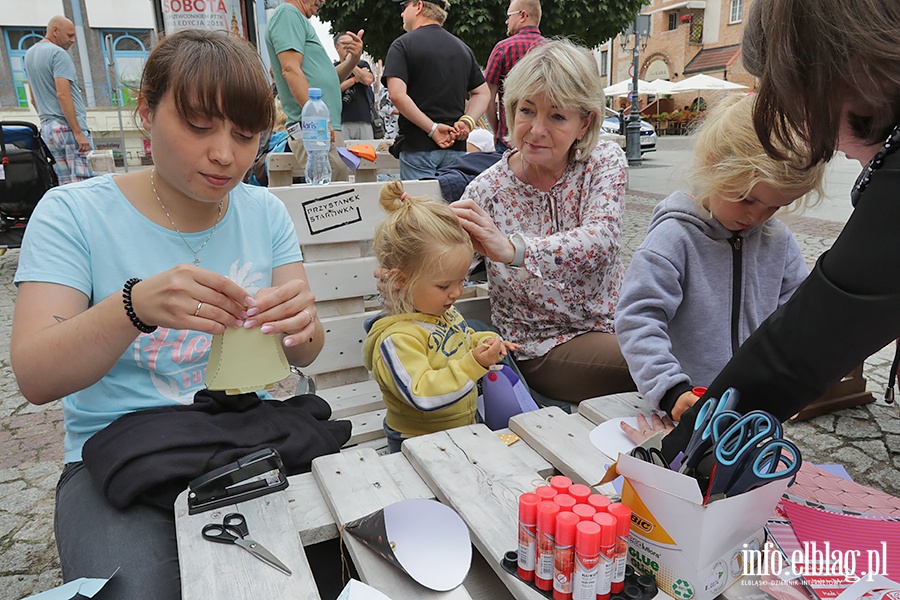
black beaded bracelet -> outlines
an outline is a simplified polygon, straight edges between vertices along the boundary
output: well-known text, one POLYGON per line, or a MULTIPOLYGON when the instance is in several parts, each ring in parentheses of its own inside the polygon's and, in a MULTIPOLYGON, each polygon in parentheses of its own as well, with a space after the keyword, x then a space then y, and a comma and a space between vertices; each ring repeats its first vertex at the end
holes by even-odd
POLYGON ((132 323, 137 329, 143 333, 153 333, 159 326, 150 326, 140 320, 135 313, 132 304, 132 290, 134 286, 142 280, 139 278, 131 278, 125 282, 122 293, 124 307, 127 314, 132 323))

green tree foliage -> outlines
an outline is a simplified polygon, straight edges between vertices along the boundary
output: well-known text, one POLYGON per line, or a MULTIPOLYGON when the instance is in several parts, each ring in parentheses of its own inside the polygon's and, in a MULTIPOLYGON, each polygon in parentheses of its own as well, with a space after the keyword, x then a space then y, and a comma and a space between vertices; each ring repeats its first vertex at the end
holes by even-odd
MULTIPOLYGON (((545 0, 542 4, 543 15, 540 27, 545 37, 566 36, 586 46, 593 47, 623 31, 632 21, 646 0, 545 0)), ((391 43, 403 33, 400 5, 390 0, 327 0, 318 13, 320 19, 331 22, 333 31, 357 31, 364 28, 365 51, 377 59, 384 58, 391 43)), ((472 48, 480 64, 484 65, 495 43, 506 36, 505 14, 509 4, 508 0, 451 0, 451 7, 445 27, 460 38, 472 48)))

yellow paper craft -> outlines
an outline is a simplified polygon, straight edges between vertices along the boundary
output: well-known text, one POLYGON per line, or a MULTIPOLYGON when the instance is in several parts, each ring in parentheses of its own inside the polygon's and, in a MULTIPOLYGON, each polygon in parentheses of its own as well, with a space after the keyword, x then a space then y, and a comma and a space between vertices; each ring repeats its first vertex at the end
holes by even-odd
POLYGON ((249 393, 263 389, 290 376, 290 368, 282 347, 279 335, 264 335, 260 329, 228 328, 224 334, 214 335, 206 373, 206 385, 209 390, 225 390, 227 394, 249 393))

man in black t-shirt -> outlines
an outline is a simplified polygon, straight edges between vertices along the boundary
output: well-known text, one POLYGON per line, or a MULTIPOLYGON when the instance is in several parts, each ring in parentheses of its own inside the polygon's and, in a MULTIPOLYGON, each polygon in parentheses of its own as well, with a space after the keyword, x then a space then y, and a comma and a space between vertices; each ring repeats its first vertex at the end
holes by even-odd
POLYGON ((490 97, 489 88, 470 48, 442 27, 447 15, 448 0, 393 0, 401 5, 404 29, 408 32, 393 42, 387 54, 383 82, 387 86, 391 100, 400 113, 399 125, 402 147, 400 151, 400 176, 405 180, 433 177, 439 169, 448 165, 466 152, 465 140, 488 105, 490 97))
MULTIPOLYGON (((374 78, 369 64, 363 60, 359 60, 358 64, 341 84, 342 98, 342 117, 343 135, 346 140, 370 140, 374 139, 371 108, 374 101, 374 94, 371 88, 374 78)), ((345 32, 335 34, 333 41, 340 60, 334 64, 339 65, 351 56, 346 44, 350 42, 350 36, 345 32)))

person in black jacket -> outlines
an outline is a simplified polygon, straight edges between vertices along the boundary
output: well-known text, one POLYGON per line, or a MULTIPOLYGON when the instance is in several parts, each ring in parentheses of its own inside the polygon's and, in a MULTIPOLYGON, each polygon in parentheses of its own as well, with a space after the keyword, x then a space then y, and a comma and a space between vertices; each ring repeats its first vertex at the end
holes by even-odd
MULTIPOLYGON (((790 161, 780 147, 797 149, 791 135, 796 134, 808 147, 810 165, 829 160, 837 149, 866 166, 850 194, 855 209, 832 248, 821 256, 811 274, 789 302, 782 306, 749 338, 710 386, 705 397, 719 397, 730 386, 740 391, 739 412, 762 408, 785 420, 811 402, 869 356, 888 344, 900 334, 900 238, 896 233, 900 217, 900 81, 900 4, 893 0, 859 0, 850 4, 840 0, 755 0, 744 31, 743 55, 746 68, 759 78, 758 98, 753 117, 757 133, 769 154, 790 161)), ((676 430, 664 439, 664 452, 671 457, 686 445, 702 400, 686 413, 676 430)), ((640 440, 659 424, 627 430, 633 439, 640 440)))

